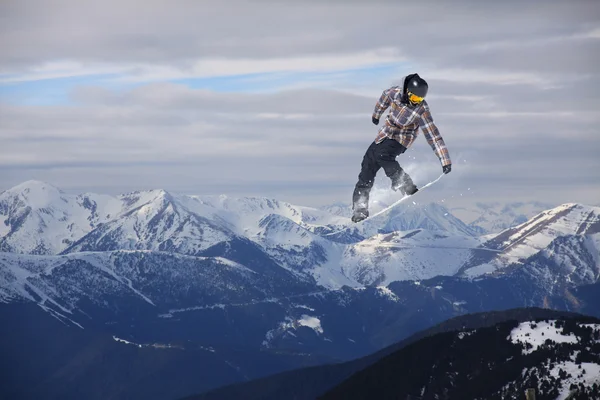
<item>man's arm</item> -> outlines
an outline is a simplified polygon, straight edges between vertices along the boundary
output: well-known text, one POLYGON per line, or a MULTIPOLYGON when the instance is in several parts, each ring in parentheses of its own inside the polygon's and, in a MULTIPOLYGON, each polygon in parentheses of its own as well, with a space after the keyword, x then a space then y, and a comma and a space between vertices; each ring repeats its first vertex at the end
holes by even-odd
POLYGON ((434 122, 430 112, 429 108, 425 103, 425 109, 421 116, 419 123, 427 141, 440 161, 443 168, 444 167, 452 164, 448 150, 442 137, 439 132, 439 131, 434 122))
POLYGON ((398 86, 394 86, 390 88, 385 90, 384 90, 382 94, 376 104, 372 117, 373 119, 378 121, 387 108, 390 106, 395 92, 402 89, 398 86))

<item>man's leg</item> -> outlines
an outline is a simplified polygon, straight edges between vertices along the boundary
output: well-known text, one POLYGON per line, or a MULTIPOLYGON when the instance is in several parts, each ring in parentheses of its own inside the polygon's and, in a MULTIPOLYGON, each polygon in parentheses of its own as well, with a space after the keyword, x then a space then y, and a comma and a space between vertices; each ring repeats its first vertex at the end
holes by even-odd
POLYGON ((368 217, 369 194, 373 186, 376 174, 380 168, 380 166, 377 162, 375 154, 375 148, 376 144, 372 143, 367 150, 363 158, 361 166, 361 171, 358 177, 358 181, 355 186, 352 199, 353 203, 354 216, 352 218, 353 222, 357 222, 368 217))
POLYGON ((411 178, 400 166, 396 159, 396 157, 406 151, 405 147, 395 140, 391 139, 386 139, 377 146, 379 146, 376 152, 378 163, 384 170, 386 174, 392 181, 392 190, 401 190, 401 193, 411 195, 418 191, 411 178))

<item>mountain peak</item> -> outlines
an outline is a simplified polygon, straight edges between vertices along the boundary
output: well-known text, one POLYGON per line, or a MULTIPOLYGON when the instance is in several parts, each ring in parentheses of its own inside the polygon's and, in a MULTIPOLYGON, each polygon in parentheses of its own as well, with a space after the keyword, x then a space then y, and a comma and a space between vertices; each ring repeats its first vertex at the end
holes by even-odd
POLYGON ((61 190, 46 182, 35 180, 28 180, 7 190, 0 194, 0 201, 3 198, 11 198, 16 197, 26 202, 31 208, 43 208, 61 199, 64 194, 61 190))
POLYGON ((583 222, 582 217, 595 214, 600 215, 600 208, 577 203, 563 203, 563 204, 541 212, 532 219, 543 221, 555 217, 564 217, 564 219, 576 224, 583 222))
POLYGON ((579 206, 580 207, 584 207, 584 206, 577 203, 562 203, 564 204, 560 204, 560 205, 548 210, 551 213, 555 213, 574 208, 579 206))
POLYGON ((118 196, 120 200, 124 203, 126 207, 133 207, 133 208, 148 204, 157 202, 163 204, 170 203, 173 201, 173 197, 170 193, 165 190, 161 189, 156 189, 154 190, 136 191, 125 194, 118 196))
POLYGON ((31 190, 44 190, 61 191, 57 187, 47 182, 31 179, 33 180, 28 180, 17 185, 7 190, 13 192, 21 192, 28 189, 31 190))
MULTIPOLYGON (((466 267, 470 268, 479 265, 503 264, 510 259, 512 263, 521 262, 547 248, 560 237, 574 237, 592 235, 600 233, 600 208, 574 203, 566 203, 551 209, 541 212, 526 222, 503 231, 484 243, 482 247, 488 250, 497 250, 503 254, 499 255, 490 252, 481 257, 476 257, 466 267)), ((571 249, 570 257, 574 257, 575 251, 571 249)), ((575 264, 587 265, 586 262, 579 262, 575 264)), ((594 256, 590 255, 592 261, 594 256)))

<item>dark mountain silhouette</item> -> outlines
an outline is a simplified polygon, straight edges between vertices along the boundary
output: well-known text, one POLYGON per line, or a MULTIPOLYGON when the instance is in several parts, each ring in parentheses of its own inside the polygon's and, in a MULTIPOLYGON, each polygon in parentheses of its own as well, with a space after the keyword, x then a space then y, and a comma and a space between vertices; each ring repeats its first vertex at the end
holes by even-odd
POLYGON ((508 310, 470 314, 452 318, 433 327, 417 333, 400 342, 365 357, 343 363, 311 367, 287 372, 245 383, 232 385, 199 395, 187 397, 184 400, 211 400, 243 398, 247 400, 306 399, 314 399, 348 378, 353 374, 366 368, 389 355, 423 339, 440 333, 453 332, 489 327, 507 321, 527 321, 546 318, 567 318, 580 317, 580 314, 537 308, 520 308, 508 310))
POLYGON ((487 400, 520 399, 527 388, 535 389, 537 399, 553 399, 572 394, 578 399, 598 399, 600 395, 600 379, 597 374, 600 361, 600 319, 582 316, 569 316, 521 323, 511 320, 475 330, 463 330, 459 332, 446 332, 427 337, 387 356, 369 367, 357 373, 319 398, 323 400, 346 399, 396 399, 449 400, 460 399, 487 400), (514 341, 515 331, 520 332, 523 343, 514 341), (585 326, 593 323, 595 328, 585 326))

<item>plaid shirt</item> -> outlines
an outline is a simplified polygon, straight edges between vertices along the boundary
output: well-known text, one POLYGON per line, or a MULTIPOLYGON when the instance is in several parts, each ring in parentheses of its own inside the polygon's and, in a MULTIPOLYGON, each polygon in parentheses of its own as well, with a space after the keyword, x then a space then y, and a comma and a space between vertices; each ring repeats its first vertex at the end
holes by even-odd
POLYGON ((376 138, 375 142, 379 143, 386 138, 390 138, 396 140, 407 149, 411 146, 417 137, 419 128, 423 131, 426 139, 443 166, 451 164, 451 160, 444 141, 433 121, 427 102, 425 100, 420 104, 415 107, 401 103, 403 88, 399 86, 393 86, 383 92, 374 109, 373 117, 379 119, 385 110, 391 105, 391 109, 383 125, 380 129, 376 138))

